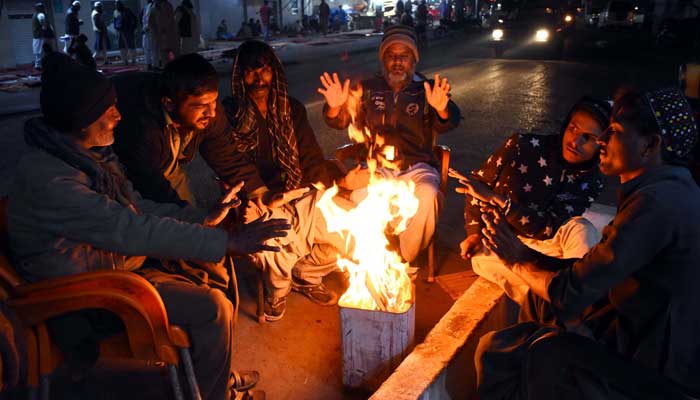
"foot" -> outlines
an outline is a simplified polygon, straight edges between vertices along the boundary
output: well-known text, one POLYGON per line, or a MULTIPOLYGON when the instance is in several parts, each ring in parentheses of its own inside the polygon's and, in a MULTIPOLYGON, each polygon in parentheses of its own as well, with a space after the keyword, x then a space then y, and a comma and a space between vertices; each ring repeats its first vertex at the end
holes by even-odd
POLYGON ((230 378, 229 385, 231 389, 238 392, 242 392, 247 391, 253 388, 259 382, 260 374, 256 371, 249 370, 251 371, 233 371, 230 378))
POLYGON ((270 297, 265 298, 264 313, 265 321, 272 322, 280 320, 283 316, 286 310, 286 297, 278 298, 270 297))
POLYGON ((299 278, 293 277, 292 280, 292 290, 300 293, 309 298, 314 303, 325 306, 331 306, 337 304, 338 300, 338 295, 334 292, 328 289, 323 283, 317 284, 312 284, 299 278))

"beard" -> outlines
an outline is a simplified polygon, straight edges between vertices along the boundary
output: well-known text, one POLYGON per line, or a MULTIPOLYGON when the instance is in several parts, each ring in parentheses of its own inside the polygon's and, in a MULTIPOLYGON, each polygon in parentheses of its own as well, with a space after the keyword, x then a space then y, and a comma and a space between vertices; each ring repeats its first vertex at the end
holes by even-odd
POLYGON ((400 86, 405 84, 409 82, 413 74, 411 70, 405 69, 392 69, 386 70, 385 68, 385 76, 390 86, 400 86))

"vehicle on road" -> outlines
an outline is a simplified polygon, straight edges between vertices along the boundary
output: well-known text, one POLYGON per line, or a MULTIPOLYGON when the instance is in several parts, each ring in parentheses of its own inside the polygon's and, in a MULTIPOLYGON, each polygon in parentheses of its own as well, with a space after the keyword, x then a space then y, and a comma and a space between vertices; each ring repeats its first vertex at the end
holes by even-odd
POLYGON ((550 2, 530 2, 519 8, 510 11, 500 16, 491 24, 492 28, 489 39, 493 55, 500 58, 507 49, 526 46, 559 50, 563 44, 564 35, 575 27, 575 15, 571 13, 566 13, 559 9, 553 7, 550 2))

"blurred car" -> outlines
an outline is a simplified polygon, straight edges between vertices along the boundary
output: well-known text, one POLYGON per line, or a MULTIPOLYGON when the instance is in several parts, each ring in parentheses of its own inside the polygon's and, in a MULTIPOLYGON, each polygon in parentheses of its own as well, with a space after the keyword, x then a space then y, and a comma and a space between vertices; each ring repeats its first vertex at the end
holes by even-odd
POLYGON ((533 46, 551 48, 557 48, 561 46, 566 29, 573 29, 576 15, 563 12, 552 7, 551 3, 537 2, 532 2, 518 9, 514 10, 499 18, 493 23, 490 38, 490 42, 496 56, 500 57, 507 48, 518 46, 533 46))

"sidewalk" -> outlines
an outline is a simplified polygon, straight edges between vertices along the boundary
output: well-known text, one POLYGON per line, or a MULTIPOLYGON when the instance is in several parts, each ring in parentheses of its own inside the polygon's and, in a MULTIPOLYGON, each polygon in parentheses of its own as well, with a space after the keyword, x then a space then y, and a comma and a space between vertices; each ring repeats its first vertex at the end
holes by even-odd
MULTIPOLYGON (((270 41, 278 56, 284 64, 294 64, 313 59, 341 56, 345 53, 349 54, 376 49, 381 38, 381 33, 374 33, 370 30, 359 30, 322 36, 318 35, 303 37, 278 37, 270 41)), ((17 68, 0 70, 0 117, 7 117, 11 115, 39 111, 40 72, 29 66, 21 66, 17 68)), ((211 41, 209 45, 209 49, 198 52, 216 65, 230 62, 224 53, 235 49, 242 41, 211 41)), ((108 76, 126 72, 143 70, 145 66, 141 64, 134 66, 126 66, 119 64, 110 64, 97 67, 108 76)), ((107 56, 113 61, 119 59, 119 51, 110 51, 107 56)), ((142 61, 142 50, 138 49, 139 56, 138 60, 142 61)), ((225 72, 229 74, 228 68, 224 68, 225 72)))

